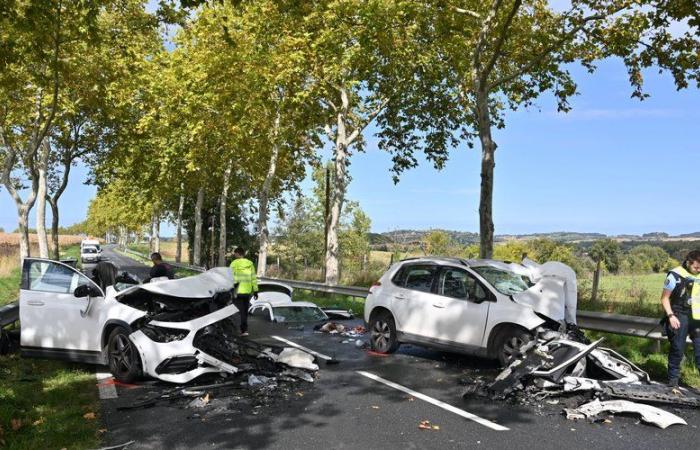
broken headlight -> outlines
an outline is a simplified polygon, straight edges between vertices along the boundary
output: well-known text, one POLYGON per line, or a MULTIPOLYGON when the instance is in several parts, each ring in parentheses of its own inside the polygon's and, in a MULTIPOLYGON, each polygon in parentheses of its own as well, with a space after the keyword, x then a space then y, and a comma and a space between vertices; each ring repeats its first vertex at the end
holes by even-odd
POLYGON ((156 342, 163 343, 182 340, 189 334, 189 330, 185 330, 179 329, 162 327, 148 324, 140 328, 143 333, 152 340, 156 342))

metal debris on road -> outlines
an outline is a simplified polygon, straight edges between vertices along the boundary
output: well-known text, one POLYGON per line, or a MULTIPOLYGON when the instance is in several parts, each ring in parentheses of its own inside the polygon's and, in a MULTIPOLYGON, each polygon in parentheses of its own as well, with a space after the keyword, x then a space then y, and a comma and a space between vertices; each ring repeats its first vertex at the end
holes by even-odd
POLYGON ((629 401, 639 401, 700 407, 700 395, 694 391, 682 388, 676 389, 652 381, 647 373, 611 349, 599 347, 603 339, 591 343, 578 341, 564 334, 547 331, 541 333, 534 339, 524 344, 519 350, 519 356, 490 383, 480 379, 469 382, 463 396, 478 396, 496 399, 508 399, 540 409, 547 404, 556 404, 558 401, 545 401, 548 397, 559 396, 566 397, 567 411, 580 411, 576 406, 593 398, 600 403, 600 400, 620 401, 624 399, 627 403, 602 403, 628 411, 643 411, 651 418, 661 409, 629 401))
POLYGON ((587 419, 593 419, 600 414, 605 411, 613 413, 630 413, 639 414, 642 421, 653 424, 663 429, 675 424, 682 425, 687 425, 686 421, 675 415, 655 407, 623 400, 601 401, 597 399, 574 409, 564 409, 568 420, 587 419))

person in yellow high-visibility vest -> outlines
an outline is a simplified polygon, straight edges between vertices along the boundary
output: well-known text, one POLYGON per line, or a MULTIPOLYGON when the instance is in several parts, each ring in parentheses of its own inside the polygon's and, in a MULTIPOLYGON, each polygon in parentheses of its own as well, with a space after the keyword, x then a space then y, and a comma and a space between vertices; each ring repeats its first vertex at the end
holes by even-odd
POLYGON ((252 261, 245 258, 245 250, 241 247, 237 247, 234 251, 233 256, 233 260, 230 266, 232 272, 237 294, 234 303, 239 311, 241 336, 249 336, 248 329, 247 316, 251 298, 256 300, 258 291, 256 269, 252 261))
POLYGON ((666 316, 665 326, 670 346, 668 357, 668 385, 674 387, 678 386, 680 375, 680 369, 686 345, 687 336, 690 336, 694 349, 696 367, 700 368, 700 251, 694 250, 687 255, 682 265, 670 271, 667 276, 662 293, 661 300, 666 316))

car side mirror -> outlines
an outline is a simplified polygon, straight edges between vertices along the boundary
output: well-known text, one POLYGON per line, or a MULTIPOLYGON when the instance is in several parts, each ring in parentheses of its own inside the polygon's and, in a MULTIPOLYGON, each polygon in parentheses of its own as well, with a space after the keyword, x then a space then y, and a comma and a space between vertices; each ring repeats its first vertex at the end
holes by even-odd
POLYGON ((89 297, 99 297, 103 294, 94 286, 89 284, 85 284, 77 287, 74 291, 74 296, 78 298, 89 297))

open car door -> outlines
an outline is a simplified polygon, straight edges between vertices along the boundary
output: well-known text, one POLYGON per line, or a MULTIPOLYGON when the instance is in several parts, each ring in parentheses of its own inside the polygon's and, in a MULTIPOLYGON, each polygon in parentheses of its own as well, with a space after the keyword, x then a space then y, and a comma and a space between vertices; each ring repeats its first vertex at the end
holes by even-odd
POLYGON ((22 354, 26 356, 56 358, 84 362, 101 362, 100 324, 95 313, 89 311, 94 305, 103 302, 104 294, 98 286, 87 277, 75 269, 63 263, 44 259, 28 258, 24 260, 19 302, 20 306, 21 340, 22 354), (76 290, 80 287, 78 292, 83 291, 83 296, 76 296, 76 290))

